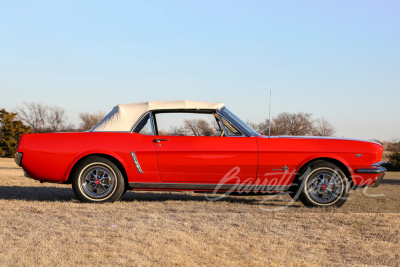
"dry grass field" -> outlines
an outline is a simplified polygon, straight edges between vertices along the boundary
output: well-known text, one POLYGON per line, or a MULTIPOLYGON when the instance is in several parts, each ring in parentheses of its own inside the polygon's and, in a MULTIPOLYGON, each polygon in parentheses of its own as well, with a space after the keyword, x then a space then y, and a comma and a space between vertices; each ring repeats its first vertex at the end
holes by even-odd
MULTIPOLYGON (((24 177, 21 169, 16 166, 12 159, 0 159, 0 266, 26 266, 36 265, 51 266, 83 264, 88 265, 202 265, 303 266, 384 265, 399 266, 400 196, 400 173, 388 173, 381 187, 352 192, 350 200, 340 209, 309 209, 297 203, 291 207, 275 212, 260 210, 260 202, 265 196, 231 196, 216 202, 207 201, 203 194, 185 193, 128 192, 119 202, 112 204, 84 204, 77 201, 70 186, 39 183, 24 177)), ((261 206, 266 210, 286 205, 291 198, 284 196, 266 200, 261 206)))

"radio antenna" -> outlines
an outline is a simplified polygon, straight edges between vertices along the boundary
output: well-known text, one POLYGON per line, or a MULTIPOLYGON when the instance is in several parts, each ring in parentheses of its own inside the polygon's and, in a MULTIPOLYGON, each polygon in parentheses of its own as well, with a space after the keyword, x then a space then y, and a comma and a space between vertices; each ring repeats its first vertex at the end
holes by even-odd
POLYGON ((269 110, 269 139, 271 136, 271 103, 272 93, 270 89, 270 95, 269 110))

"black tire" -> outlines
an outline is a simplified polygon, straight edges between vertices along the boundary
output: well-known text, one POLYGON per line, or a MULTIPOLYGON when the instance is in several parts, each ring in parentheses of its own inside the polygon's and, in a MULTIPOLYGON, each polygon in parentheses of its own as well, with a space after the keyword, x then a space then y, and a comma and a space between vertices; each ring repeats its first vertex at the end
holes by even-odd
POLYGON ((290 188, 289 196, 296 202, 297 201, 299 201, 297 194, 296 188, 294 187, 292 188, 290 188))
POLYGON ((294 191, 295 193, 290 194, 293 199, 300 200, 305 206, 312 207, 340 207, 345 203, 349 195, 350 190, 349 189, 350 184, 348 179, 341 169, 335 164, 323 160, 314 162, 307 166, 297 181, 299 183, 294 191))
POLYGON ((125 188, 121 196, 125 195, 128 189, 126 188, 125 188))
POLYGON ((104 158, 96 156, 85 158, 82 162, 81 161, 75 170, 72 180, 72 185, 74 192, 78 199, 84 202, 98 203, 107 202, 114 202, 119 200, 125 189, 125 182, 122 174, 118 167, 110 161, 104 158))

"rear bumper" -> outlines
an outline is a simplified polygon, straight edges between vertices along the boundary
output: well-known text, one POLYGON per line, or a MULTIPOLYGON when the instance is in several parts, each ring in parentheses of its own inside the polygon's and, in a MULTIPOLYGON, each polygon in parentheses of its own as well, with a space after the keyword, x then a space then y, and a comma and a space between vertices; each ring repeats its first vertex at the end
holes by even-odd
POLYGON ((373 178, 374 177, 375 177, 371 185, 371 187, 378 187, 381 183, 384 177, 387 170, 386 168, 379 166, 372 165, 373 168, 371 169, 360 169, 356 170, 357 173, 364 174, 371 174, 373 178))
POLYGON ((23 154, 19 152, 18 151, 15 155, 15 161, 18 166, 21 167, 22 157, 23 154))
MULTIPOLYGON (((20 167, 22 167, 22 159, 23 153, 17 152, 15 155, 15 160, 16 164, 20 167)), ((28 178, 33 178, 29 176, 25 171, 24 169, 24 176, 28 178)))

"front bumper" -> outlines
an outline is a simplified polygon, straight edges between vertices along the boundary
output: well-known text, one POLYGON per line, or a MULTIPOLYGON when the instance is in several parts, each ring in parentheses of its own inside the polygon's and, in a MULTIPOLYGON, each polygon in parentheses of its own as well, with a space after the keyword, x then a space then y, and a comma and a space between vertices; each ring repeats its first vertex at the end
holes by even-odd
POLYGON ((374 187, 378 187, 381 183, 384 177, 387 170, 386 168, 379 166, 377 166, 373 165, 371 169, 360 169, 356 170, 357 173, 364 174, 371 174, 373 178, 374 177, 375 177, 371 186, 374 187))

